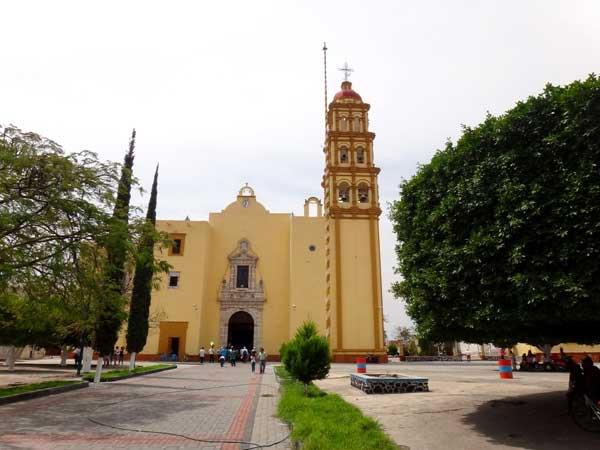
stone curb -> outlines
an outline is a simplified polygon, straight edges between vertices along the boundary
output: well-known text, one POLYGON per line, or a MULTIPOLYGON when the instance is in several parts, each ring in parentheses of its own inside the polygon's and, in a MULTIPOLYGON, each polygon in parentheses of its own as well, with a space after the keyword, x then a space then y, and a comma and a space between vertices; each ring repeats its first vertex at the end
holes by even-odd
POLYGON ((70 391, 88 387, 89 383, 86 381, 76 383, 62 386, 47 388, 42 389, 34 391, 17 394, 3 397, 0 397, 0 406, 11 403, 38 398, 70 391))
POLYGON ((163 371, 172 370, 177 368, 177 365, 172 365, 174 366, 162 368, 151 371, 143 372, 139 373, 135 373, 124 375, 106 380, 101 380, 101 383, 118 381, 120 380, 137 377, 151 374, 158 373, 163 371))
MULTIPOLYGON (((302 441, 294 441, 291 437, 293 430, 293 423, 281 420, 288 426, 289 432, 288 440, 292 449, 295 450, 300 450, 302 447, 302 441)), ((278 385, 278 390, 281 396, 283 394, 282 382, 287 379, 279 377, 278 372, 273 367, 273 373, 275 378, 278 385)))

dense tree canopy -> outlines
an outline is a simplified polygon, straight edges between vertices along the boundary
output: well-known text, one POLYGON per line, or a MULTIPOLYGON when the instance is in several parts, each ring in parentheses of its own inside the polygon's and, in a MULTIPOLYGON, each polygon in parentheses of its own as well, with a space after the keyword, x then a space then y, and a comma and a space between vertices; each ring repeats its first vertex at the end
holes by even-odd
MULTIPOLYGON (((37 346, 102 342, 112 346, 126 313, 125 307, 133 270, 138 257, 139 241, 147 235, 160 245, 164 245, 164 236, 152 232, 146 220, 129 213, 129 190, 136 182, 131 175, 131 166, 121 170, 121 182, 118 186, 119 165, 100 161, 92 152, 65 153, 59 145, 34 133, 24 132, 14 127, 0 128, 0 345, 22 346, 30 344, 37 346)), ((152 253, 144 255, 155 268, 155 272, 166 271, 166 262, 155 260, 152 253)), ((133 141, 127 157, 133 162, 133 141)))
POLYGON ((94 241, 104 228, 108 216, 106 206, 111 202, 117 173, 116 165, 100 162, 93 153, 87 151, 65 154, 59 145, 34 133, 26 133, 14 127, 0 128, 0 280, 6 281, 18 277, 20 271, 44 273, 48 261, 58 255, 64 255, 84 241, 94 241))
MULTIPOLYGON (((86 151, 66 154, 57 143, 33 133, 23 132, 16 127, 0 128, 0 299, 1 345, 57 345, 81 335, 86 326, 85 319, 92 314, 93 305, 86 303, 86 299, 103 295, 102 290, 92 284, 99 265, 90 268, 89 249, 98 254, 99 243, 107 233, 109 214, 117 178, 117 165, 100 161, 95 154, 86 151)), ((104 260, 101 253, 95 262, 104 260)))
POLYGON ((396 296, 404 299, 420 334, 437 341, 458 340, 507 344, 516 342, 551 343, 570 341, 585 343, 599 342, 600 312, 600 158, 600 79, 592 74, 587 80, 562 87, 548 85, 542 94, 520 103, 500 117, 489 116, 477 128, 466 128, 456 144, 449 143, 412 177, 401 184, 401 198, 391 206, 391 216, 398 239, 397 254, 402 281, 393 287, 396 296))

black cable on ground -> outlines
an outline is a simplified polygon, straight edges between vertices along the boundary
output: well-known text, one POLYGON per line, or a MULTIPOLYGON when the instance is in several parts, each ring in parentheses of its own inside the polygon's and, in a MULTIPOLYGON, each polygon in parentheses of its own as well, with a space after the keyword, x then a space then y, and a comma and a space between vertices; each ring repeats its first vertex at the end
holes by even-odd
MULTIPOLYGON (((150 430, 136 429, 128 428, 107 424, 87 416, 88 421, 101 426, 123 431, 156 434, 174 436, 198 442, 209 443, 217 443, 224 444, 228 443, 244 445, 250 445, 244 450, 253 450, 257 449, 268 448, 283 442, 291 437, 291 433, 289 433, 282 439, 269 444, 260 444, 252 442, 234 440, 202 439, 176 433, 150 430)), ((170 394, 185 391, 200 391, 233 387, 248 386, 256 383, 244 383, 242 384, 214 386, 203 388, 182 388, 159 392, 127 399, 102 405, 99 408, 109 407, 127 402, 164 394, 170 394)), ((261 384, 265 386, 276 386, 269 384, 261 384)))
POLYGON ((166 435, 178 437, 198 442, 207 443, 211 443, 228 444, 226 443, 245 445, 251 445, 246 450, 258 449, 271 447, 285 441, 290 437, 291 433, 280 440, 269 444, 259 444, 251 442, 238 440, 214 439, 202 439, 176 433, 151 430, 138 429, 134 429, 117 426, 104 423, 92 418, 86 417, 89 421, 95 424, 113 429, 131 432, 135 432, 144 433, 166 435))

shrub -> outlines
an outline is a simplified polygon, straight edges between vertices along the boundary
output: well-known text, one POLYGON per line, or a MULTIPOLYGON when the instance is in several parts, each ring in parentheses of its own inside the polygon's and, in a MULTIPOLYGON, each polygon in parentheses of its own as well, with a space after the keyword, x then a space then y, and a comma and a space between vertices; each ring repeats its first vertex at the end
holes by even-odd
POLYGON ((314 380, 325 378, 329 372, 331 359, 329 345, 325 337, 319 335, 315 323, 308 320, 296 332, 294 339, 283 344, 280 349, 280 357, 288 373, 295 379, 303 383, 305 394, 308 392, 308 386, 314 380))

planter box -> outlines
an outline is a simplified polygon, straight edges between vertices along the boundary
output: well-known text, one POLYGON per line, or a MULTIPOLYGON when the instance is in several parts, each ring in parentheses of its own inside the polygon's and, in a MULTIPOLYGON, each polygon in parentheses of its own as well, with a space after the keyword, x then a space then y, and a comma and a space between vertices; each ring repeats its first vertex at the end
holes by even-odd
POLYGON ((381 394, 394 393, 419 392, 428 392, 428 378, 409 377, 393 374, 351 374, 351 385, 359 389, 368 394, 381 393, 381 394))

